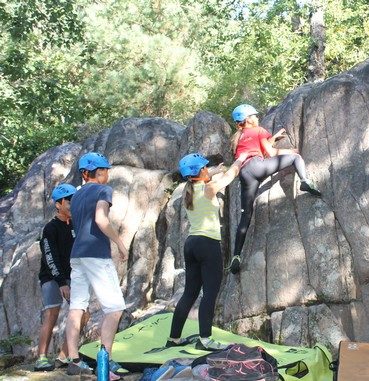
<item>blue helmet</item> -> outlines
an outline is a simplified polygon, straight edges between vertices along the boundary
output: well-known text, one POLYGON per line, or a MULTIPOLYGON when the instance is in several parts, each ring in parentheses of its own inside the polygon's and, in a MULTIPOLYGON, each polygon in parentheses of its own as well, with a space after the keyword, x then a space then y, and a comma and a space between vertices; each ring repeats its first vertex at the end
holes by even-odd
POLYGON ((189 154, 182 158, 179 162, 179 170, 181 174, 185 179, 189 176, 197 176, 202 168, 206 166, 209 162, 209 161, 200 154, 198 153, 191 153, 193 154, 189 154))
POLYGON ((73 195, 77 190, 74 186, 70 184, 63 183, 61 184, 60 184, 53 189, 52 194, 51 196, 54 202, 58 202, 57 201, 62 199, 73 195))
POLYGON ((111 168, 111 164, 109 162, 106 157, 101 154, 94 152, 90 152, 85 154, 79 159, 79 170, 81 171, 85 170, 90 171, 92 171, 98 168, 111 168))
POLYGON ((234 109, 232 113, 232 117, 235 122, 243 122, 247 117, 258 114, 258 112, 253 106, 245 104, 241 104, 234 109))

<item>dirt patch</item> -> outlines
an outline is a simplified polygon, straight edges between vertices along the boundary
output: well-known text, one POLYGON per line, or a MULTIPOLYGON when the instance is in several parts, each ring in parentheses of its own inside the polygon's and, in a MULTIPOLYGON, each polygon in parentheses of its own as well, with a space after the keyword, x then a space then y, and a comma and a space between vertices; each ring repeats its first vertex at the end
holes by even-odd
MULTIPOLYGON (((34 372, 33 369, 34 364, 33 363, 29 364, 20 364, 4 370, 0 371, 0 381, 95 381, 98 379, 94 376, 87 375, 75 376, 71 376, 67 375, 64 369, 60 369, 49 372, 34 372)), ((133 374, 128 374, 121 378, 121 380, 128 381, 137 381, 141 378, 142 374, 140 373, 135 373, 133 374)))

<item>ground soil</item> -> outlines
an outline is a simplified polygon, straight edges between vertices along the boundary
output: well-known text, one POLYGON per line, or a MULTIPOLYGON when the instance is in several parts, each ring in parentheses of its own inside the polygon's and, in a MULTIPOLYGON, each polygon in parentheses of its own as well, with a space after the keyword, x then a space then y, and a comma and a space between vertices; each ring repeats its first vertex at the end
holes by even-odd
MULTIPOLYGON (((98 379, 94 376, 71 376, 67 375, 64 369, 62 370, 58 369, 51 372, 34 372, 33 369, 34 363, 30 364, 22 363, 14 366, 0 371, 0 381, 67 381, 95 381, 98 379)), ((133 374, 128 374, 121 378, 122 381, 137 381, 141 378, 142 374, 138 373, 133 374)))

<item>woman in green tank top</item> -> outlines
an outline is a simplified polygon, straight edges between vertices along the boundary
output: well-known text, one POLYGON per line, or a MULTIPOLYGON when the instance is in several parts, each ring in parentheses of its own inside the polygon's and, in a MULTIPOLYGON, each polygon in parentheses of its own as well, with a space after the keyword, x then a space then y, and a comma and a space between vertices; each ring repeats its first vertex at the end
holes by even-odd
POLYGON ((223 269, 223 263, 221 255, 220 240, 219 204, 216 195, 218 191, 230 184, 237 175, 247 155, 241 155, 225 173, 221 172, 214 180, 211 173, 206 166, 210 162, 197 152, 183 157, 179 163, 179 169, 183 177, 187 179, 183 194, 184 203, 190 225, 189 235, 186 240, 184 247, 184 254, 186 271, 185 276, 185 287, 184 292, 175 309, 171 329, 170 337, 166 343, 167 347, 179 346, 188 344, 187 339, 181 339, 182 330, 190 310, 202 289, 203 295, 199 309, 199 333, 200 337, 196 343, 196 348, 209 351, 222 349, 227 346, 215 341, 211 338, 211 332, 216 299, 221 284, 223 269))

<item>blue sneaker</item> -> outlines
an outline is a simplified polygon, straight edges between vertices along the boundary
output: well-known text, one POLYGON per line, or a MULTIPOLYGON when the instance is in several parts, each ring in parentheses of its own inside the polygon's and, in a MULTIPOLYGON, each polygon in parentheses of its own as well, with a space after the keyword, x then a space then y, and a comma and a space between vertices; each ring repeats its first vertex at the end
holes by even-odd
POLYGON ((150 381, 154 381, 166 379, 171 378, 175 372, 175 368, 172 366, 161 366, 157 371, 152 374, 151 379, 150 381))

